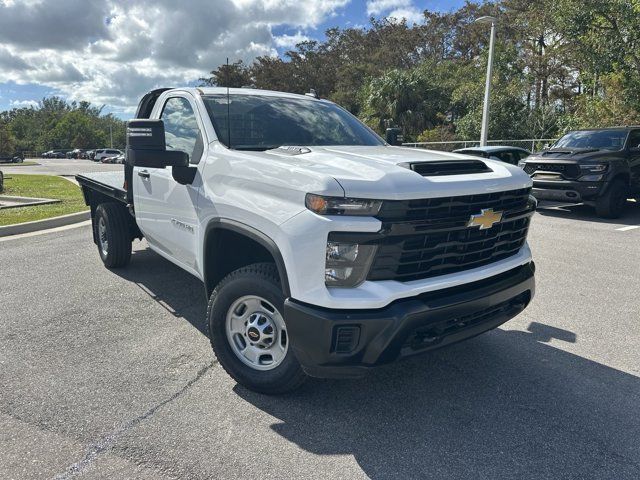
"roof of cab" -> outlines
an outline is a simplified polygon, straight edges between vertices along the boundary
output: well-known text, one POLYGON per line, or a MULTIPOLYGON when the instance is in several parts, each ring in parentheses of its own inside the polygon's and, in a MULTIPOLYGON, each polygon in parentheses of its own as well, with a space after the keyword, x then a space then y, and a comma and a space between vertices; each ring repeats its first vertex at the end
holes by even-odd
POLYGON ((480 151, 489 153, 494 152, 509 150, 515 150, 528 151, 522 147, 508 146, 478 146, 476 147, 468 147, 455 150, 453 152, 474 151, 480 151))
POLYGON ((183 88, 176 88, 172 90, 188 91, 195 95, 201 95, 205 96, 210 95, 226 95, 228 90, 229 94, 236 95, 254 95, 278 97, 293 98, 312 100, 319 100, 314 97, 307 95, 276 91, 256 89, 254 88, 231 88, 227 89, 226 87, 185 87, 183 88))

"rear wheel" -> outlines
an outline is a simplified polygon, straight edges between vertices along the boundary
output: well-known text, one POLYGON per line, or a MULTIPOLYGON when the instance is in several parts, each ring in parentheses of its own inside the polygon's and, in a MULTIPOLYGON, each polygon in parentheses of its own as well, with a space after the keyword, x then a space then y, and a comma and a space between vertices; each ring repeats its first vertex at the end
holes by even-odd
POLYGON ((132 242, 130 226, 130 215, 124 207, 116 203, 103 203, 98 206, 96 210, 94 220, 95 238, 97 243, 100 256, 105 266, 109 268, 117 268, 126 266, 129 263, 132 249, 132 242))
POLYGON ((288 392, 301 386, 306 377, 289 344, 289 339, 283 314, 284 308, 284 297, 275 265, 266 263, 260 263, 241 268, 233 272, 223 279, 213 292, 208 305, 208 317, 209 331, 212 347, 220 364, 233 379, 249 389, 266 394, 278 394, 288 392))
POLYGON ((613 181, 605 193, 596 200, 595 208, 598 216, 604 218, 617 218, 622 215, 627 204, 627 199, 628 189, 626 183, 619 179, 613 181))

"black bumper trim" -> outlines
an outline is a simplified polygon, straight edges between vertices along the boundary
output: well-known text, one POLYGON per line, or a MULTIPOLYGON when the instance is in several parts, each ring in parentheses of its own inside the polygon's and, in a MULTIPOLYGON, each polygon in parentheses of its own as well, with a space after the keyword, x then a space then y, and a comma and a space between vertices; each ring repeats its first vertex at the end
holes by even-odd
POLYGON ((548 200, 572 203, 577 203, 594 199, 600 195, 605 189, 605 182, 568 181, 569 180, 547 181, 536 180, 534 177, 532 193, 538 200, 548 200))
POLYGON ((359 377, 369 368, 394 361, 398 358, 428 351, 470 338, 497 327, 520 313, 534 296, 535 288, 534 274, 535 266, 532 262, 498 275, 476 282, 396 301, 381 309, 355 310, 339 310, 322 308, 287 299, 285 303, 285 317, 291 347, 303 368, 309 375, 319 377, 359 377), (359 339, 350 353, 338 353, 335 349, 335 335, 340 327, 359 327, 359 339))

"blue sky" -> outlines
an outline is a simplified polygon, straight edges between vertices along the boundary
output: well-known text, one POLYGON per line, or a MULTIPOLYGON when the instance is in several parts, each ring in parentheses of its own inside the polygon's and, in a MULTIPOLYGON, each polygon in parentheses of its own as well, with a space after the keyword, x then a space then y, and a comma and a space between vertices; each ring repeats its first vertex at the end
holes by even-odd
POLYGON ((0 111, 19 106, 34 104, 43 97, 57 94, 72 100, 86 99, 123 118, 129 118, 141 93, 157 86, 194 84, 197 78, 224 61, 224 57, 241 58, 249 62, 258 55, 281 54, 301 38, 322 39, 326 29, 337 26, 343 28, 367 25, 370 15, 381 17, 399 15, 411 21, 418 19, 422 10, 452 11, 463 5, 464 0, 322 0, 307 2, 296 0, 281 0, 277 2, 261 0, 215 0, 228 6, 212 13, 210 0, 191 0, 169 6, 162 12, 162 3, 149 0, 105 0, 98 2, 83 0, 43 0, 42 4, 21 4, 24 0, 9 2, 0 2, 0 111), (192 26, 187 32, 181 26, 166 22, 166 18, 182 18, 192 26), (57 18, 50 18, 51 8, 55 2, 57 18), (198 1, 209 8, 196 9, 198 1), (149 2, 158 8, 150 9, 145 2, 149 2), (26 31, 35 32, 27 36, 19 34, 26 31), (53 31, 50 26, 55 23, 58 28, 53 31))

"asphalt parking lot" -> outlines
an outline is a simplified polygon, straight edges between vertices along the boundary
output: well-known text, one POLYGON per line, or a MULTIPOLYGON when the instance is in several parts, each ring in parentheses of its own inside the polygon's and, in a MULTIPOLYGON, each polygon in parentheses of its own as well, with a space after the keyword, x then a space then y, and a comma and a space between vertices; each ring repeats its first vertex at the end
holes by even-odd
POLYGON ((106 164, 85 159, 61 159, 29 158, 24 161, 37 162, 37 165, 24 165, 0 164, 0 168, 5 174, 44 174, 49 175, 72 176, 79 172, 88 173, 110 171, 117 171, 123 168, 122 165, 112 164, 106 164))
POLYGON ((543 208, 535 216, 529 238, 537 264, 537 295, 527 311, 497 330, 449 348, 382 368, 357 381, 311 380, 298 392, 284 397, 262 397, 235 385, 215 362, 204 328, 205 304, 201 283, 138 243, 130 267, 116 273, 103 268, 87 226, 0 242, 0 477, 5 478, 345 478, 492 478, 561 478, 640 479, 640 227, 640 205, 634 203, 625 218, 615 221, 598 221, 587 207, 543 208))

